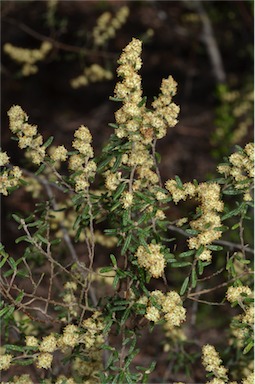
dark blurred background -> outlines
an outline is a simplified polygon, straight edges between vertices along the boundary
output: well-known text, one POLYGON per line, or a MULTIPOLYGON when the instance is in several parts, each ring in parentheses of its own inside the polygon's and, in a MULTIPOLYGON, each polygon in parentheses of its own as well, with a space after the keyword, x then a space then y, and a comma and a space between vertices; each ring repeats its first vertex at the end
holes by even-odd
POLYGON ((150 101, 158 93, 161 79, 171 74, 178 83, 178 91, 175 101, 181 108, 179 122, 157 146, 162 156, 161 170, 165 179, 177 174, 186 179, 195 178, 202 180, 207 175, 214 172, 215 166, 222 156, 231 152, 235 144, 243 144, 252 139, 253 100, 240 116, 232 116, 234 107, 246 101, 247 94, 253 95, 253 1, 49 1, 1 1, 2 46, 8 43, 21 48, 38 49, 45 38, 53 42, 53 48, 42 62, 38 62, 38 73, 24 77, 21 73, 21 64, 12 60, 6 53, 2 51, 2 147, 11 154, 13 163, 19 163, 21 154, 14 143, 10 141, 6 111, 14 104, 20 104, 30 117, 30 122, 36 124, 45 138, 54 134, 56 144, 62 143, 70 148, 73 132, 82 124, 88 125, 92 132, 97 154, 113 130, 107 126, 109 122, 114 122, 114 111, 118 106, 110 100, 116 80, 116 61, 122 50, 133 37, 140 38, 144 41, 142 74, 144 93, 150 101), (93 46, 91 34, 99 16, 106 11, 114 14, 126 4, 131 12, 126 22, 106 44, 98 49, 93 46), (71 80, 81 74, 85 66, 90 66, 94 62, 113 71, 113 80, 94 83, 74 90, 70 84, 71 80), (227 95, 233 91, 237 92, 235 101, 231 103, 227 95), (237 135, 237 140, 233 140, 233 133, 239 129, 243 131, 237 135), (247 127, 239 128, 244 121, 247 127))

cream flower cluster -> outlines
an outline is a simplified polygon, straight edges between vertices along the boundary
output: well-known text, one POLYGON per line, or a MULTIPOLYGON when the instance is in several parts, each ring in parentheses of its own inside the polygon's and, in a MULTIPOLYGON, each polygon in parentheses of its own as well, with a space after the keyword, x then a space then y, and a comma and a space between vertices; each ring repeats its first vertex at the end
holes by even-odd
POLYGON ((71 317, 77 317, 78 315, 78 304, 77 299, 75 295, 75 291, 77 290, 77 284, 74 282, 70 282, 72 281, 65 283, 64 288, 63 302, 67 304, 68 304, 68 312, 71 317))
POLYGON ((218 167, 218 172, 225 175, 225 177, 232 177, 234 186, 237 189, 243 191, 244 195, 244 201, 252 201, 251 191, 253 187, 254 177, 254 143, 248 143, 245 147, 243 151, 240 151, 232 154, 229 158, 229 164, 220 164, 218 167))
POLYGON ((23 111, 21 107, 17 105, 13 105, 8 112, 10 123, 10 129, 13 133, 17 135, 19 142, 18 144, 21 149, 27 148, 26 152, 26 156, 31 159, 33 163, 38 165, 42 163, 46 155, 45 148, 43 145, 43 138, 37 131, 37 126, 28 123, 28 118, 27 114, 23 111))
POLYGON ((5 53, 12 59, 17 62, 23 64, 21 71, 24 76, 28 76, 34 74, 38 71, 38 67, 35 64, 36 62, 44 60, 44 59, 52 48, 52 44, 47 41, 43 41, 39 49, 28 49, 16 47, 9 43, 4 44, 3 48, 5 53))
POLYGON ((239 348, 243 348, 244 346, 245 339, 249 336, 250 332, 253 336, 254 330, 254 311, 253 304, 249 306, 244 308, 244 313, 239 315, 235 316, 234 317, 231 324, 231 332, 234 338, 237 342, 237 344, 239 348))
POLYGON ((89 180, 95 176, 96 170, 96 163, 92 160, 90 160, 94 155, 93 149, 91 145, 92 137, 88 128, 82 125, 75 133, 74 136, 75 138, 72 145, 79 153, 71 156, 69 160, 69 168, 70 170, 78 173, 74 175, 75 187, 75 192, 85 191, 89 186, 89 180))
POLYGON ((222 360, 221 360, 219 355, 214 346, 208 344, 203 346, 202 353, 202 362, 204 367, 207 372, 212 372, 216 378, 217 379, 223 379, 222 383, 226 383, 224 379, 227 379, 227 370, 224 366, 220 365, 222 364, 222 360))
POLYGON ((182 322, 184 322, 186 318, 186 309, 183 307, 181 298, 176 291, 170 291, 165 294, 158 290, 151 292, 151 299, 147 300, 147 305, 145 317, 150 321, 156 322, 163 318, 166 322, 165 326, 168 331, 180 326, 182 322), (156 300, 157 307, 153 304, 156 300), (158 308, 159 305, 161 309, 158 308))
POLYGON ((114 17, 110 12, 105 12, 98 18, 97 23, 92 32, 94 42, 96 46, 101 46, 105 44, 108 40, 112 38, 116 35, 116 31, 121 28, 123 24, 125 24, 126 20, 129 15, 129 8, 126 6, 122 6, 117 12, 114 17))
MULTIPOLYGON (((80 344, 86 344, 89 337, 84 331, 77 326, 73 324, 68 324, 64 329, 62 335, 56 334, 57 335, 51 334, 42 338, 41 342, 34 336, 26 336, 26 346, 37 348, 38 352, 35 358, 37 368, 50 369, 53 361, 53 354, 56 350, 60 350, 64 353, 69 350, 80 344)), ((3 368, 8 370, 12 357, 11 355, 4 355, 8 357, 3 359, 3 368)), ((67 282, 65 286, 66 289, 73 290, 76 288, 75 283, 67 282)), ((97 324, 96 330, 99 339, 99 334, 103 328, 97 324)))
POLYGON ((188 242, 189 249, 198 249, 202 244, 205 248, 201 254, 200 253, 199 259, 203 261, 211 261, 211 251, 205 247, 221 237, 222 232, 216 229, 221 226, 221 220, 218 212, 223 211, 224 206, 222 201, 220 199, 220 186, 215 183, 200 183, 197 187, 191 183, 184 183, 182 187, 179 187, 176 180, 168 180, 166 183, 166 188, 170 193, 175 203, 177 203, 181 200, 185 200, 188 198, 195 198, 200 202, 201 216, 189 223, 192 229, 199 231, 198 235, 189 239, 188 242))
POLYGON ((86 331, 82 336, 82 341, 85 345, 87 350, 91 349, 93 347, 100 345, 104 342, 104 338, 103 337, 102 332, 105 327, 105 324, 103 320, 102 313, 98 311, 97 311, 90 317, 82 322, 82 326, 86 331))
POLYGON ((4 355, 0 355, 0 371, 9 369, 10 368, 13 357, 11 354, 2 354, 4 355))
POLYGON ((148 250, 143 246, 139 246, 135 254, 135 257, 137 257, 138 263, 141 267, 145 268, 154 278, 158 278, 162 276, 164 272, 164 269, 166 265, 166 262, 164 256, 161 252, 161 248, 160 244, 152 244, 152 243, 148 245, 148 250))
POLYGON ((95 63, 91 65, 91 66, 84 69, 83 74, 71 80, 71 86, 76 89, 82 86, 86 86, 90 83, 97 82, 105 80, 110 80, 114 77, 111 71, 106 69, 95 63))
MULTIPOLYGON (((14 167, 10 170, 3 170, 0 174, 0 193, 4 195, 5 196, 7 196, 9 192, 9 189, 18 186, 21 178, 22 176, 22 172, 18 166, 12 166, 14 167)), ((8 162, 8 156, 4 153, 0 152, 0 153, 1 166, 6 165, 8 162)))
POLYGON ((50 149, 51 151, 50 158, 55 162, 63 162, 67 160, 67 149, 63 146, 65 145, 61 145, 56 147, 54 146, 53 145, 50 149))
POLYGON ((248 296, 249 298, 252 294, 252 293, 251 289, 247 286, 237 286, 239 287, 230 286, 227 291, 226 296, 227 300, 231 303, 234 303, 235 301, 239 302, 239 303, 243 301, 244 298, 248 296))
POLYGON ((151 189, 159 181, 158 176, 154 170, 154 161, 152 153, 152 148, 154 140, 161 138, 165 136, 167 126, 173 126, 177 122, 176 118, 179 110, 177 106, 171 102, 172 98, 176 91, 176 84, 171 77, 162 81, 161 89, 161 93, 152 104, 153 110, 149 110, 146 106, 142 97, 142 92, 141 77, 138 73, 142 65, 141 55, 142 49, 142 44, 140 40, 133 38, 131 42, 125 47, 118 61, 117 75, 122 79, 116 85, 114 92, 114 96, 122 102, 122 106, 115 112, 115 119, 117 123, 115 130, 116 136, 121 139, 125 138, 132 144, 123 157, 121 163, 135 169, 134 179, 132 185, 133 190, 151 189))

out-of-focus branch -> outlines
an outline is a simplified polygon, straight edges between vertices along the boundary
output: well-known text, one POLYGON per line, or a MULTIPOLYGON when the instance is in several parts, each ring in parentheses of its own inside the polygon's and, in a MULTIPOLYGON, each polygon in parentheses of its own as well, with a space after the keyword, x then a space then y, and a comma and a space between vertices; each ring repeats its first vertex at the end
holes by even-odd
POLYGON ((202 1, 196 0, 198 1, 187 2, 186 0, 182 0, 183 2, 197 12, 200 17, 202 24, 203 29, 202 32, 202 39, 206 47, 210 61, 211 61, 212 68, 215 78, 218 83, 224 83, 226 80, 226 75, 222 59, 218 45, 216 40, 211 22, 203 5, 202 1))

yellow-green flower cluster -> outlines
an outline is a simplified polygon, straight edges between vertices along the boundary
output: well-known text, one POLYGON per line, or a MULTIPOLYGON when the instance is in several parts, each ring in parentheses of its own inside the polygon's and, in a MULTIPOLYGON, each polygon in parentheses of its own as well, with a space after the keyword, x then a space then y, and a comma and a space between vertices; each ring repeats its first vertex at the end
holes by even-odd
POLYGON ((128 209, 132 204, 133 200, 133 194, 130 192, 124 192, 122 196, 122 201, 123 207, 124 209, 128 209))
POLYGON ((227 291, 226 296, 227 300, 231 303, 237 302, 242 303, 243 299, 248 296, 249 298, 252 294, 252 293, 251 289, 247 286, 241 286, 233 287, 235 286, 230 286, 227 291))
POLYGON ((244 201, 252 201, 251 191, 253 187, 254 173, 254 143, 248 143, 245 147, 243 151, 240 151, 232 154, 229 158, 229 164, 220 164, 218 167, 218 172, 225 175, 225 177, 232 177, 233 181, 234 188, 243 191, 244 195, 244 201))
POLYGON ((23 64, 21 71, 23 76, 28 76, 37 73, 38 68, 35 64, 36 62, 44 60, 44 59, 52 48, 52 44, 47 41, 43 41, 39 49, 27 49, 14 46, 10 43, 6 43, 3 48, 5 53, 12 59, 17 62, 23 64))
POLYGON ((111 71, 106 69, 95 63, 91 65, 91 66, 84 69, 83 74, 71 80, 71 86, 76 89, 82 86, 86 86, 90 83, 97 82, 105 80, 110 80, 114 77, 111 71))
POLYGON ((227 378, 227 370, 224 366, 220 365, 222 364, 222 360, 221 360, 219 355, 214 346, 208 344, 203 346, 202 353, 202 362, 204 367, 207 372, 212 372, 216 378, 217 380, 222 379, 222 383, 224 383, 227 378))
POLYGON ((64 303, 68 304, 68 312, 71 317, 77 317, 78 315, 78 304, 77 299, 75 295, 75 291, 77 290, 77 284, 74 282, 66 282, 64 286, 64 294, 63 299, 64 303))
POLYGON ((90 132, 88 128, 82 125, 75 133, 74 136, 75 138, 72 145, 78 152, 78 154, 72 155, 69 160, 69 170, 79 173, 74 176, 75 186, 75 192, 85 191, 89 186, 89 179, 95 176, 96 170, 96 163, 92 160, 90 160, 94 155, 93 149, 91 145, 92 137, 90 132))
MULTIPOLYGON (((172 97, 176 92, 176 84, 172 78, 163 79, 161 87, 161 92, 159 96, 152 104, 153 110, 146 108, 145 101, 142 97, 142 92, 141 77, 138 73, 142 65, 141 55, 142 49, 142 42, 134 37, 131 42, 125 47, 118 61, 117 75, 122 78, 116 85, 113 96, 122 102, 122 106, 116 111, 115 116, 116 123, 115 132, 116 136, 121 139, 125 138, 131 144, 130 147, 122 157, 121 163, 133 169, 134 174, 132 180, 132 185, 129 192, 145 189, 149 189, 152 193, 155 192, 153 188, 159 181, 158 175, 155 171, 155 160, 153 154, 153 147, 157 139, 162 138, 166 133, 167 126, 174 126, 177 121, 176 119, 179 109, 176 105, 172 103, 172 97)), ((107 179, 105 187, 109 190, 115 190, 117 187, 117 179, 109 169, 105 174, 107 179), (110 183, 111 180, 116 183, 110 183)))
MULTIPOLYGON (((63 329, 63 333, 59 335, 51 334, 42 338, 41 342, 35 336, 26 336, 26 346, 35 348, 35 352, 38 351, 35 355, 35 363, 38 368, 50 369, 53 361, 53 353, 59 349, 64 353, 80 344, 84 344, 87 351, 93 348, 98 350, 99 346, 103 343, 104 339, 103 340, 102 332, 105 326, 101 312, 95 312, 91 317, 83 321, 81 328, 73 324, 69 324, 63 329)), ((0 357, 0 369, 5 370, 9 368, 13 357, 12 355, 6 354, 0 357)), ((75 283, 71 282, 67 282, 65 285, 65 289, 75 291, 77 287, 75 283)))
POLYGON ((247 307, 244 307, 244 313, 233 317, 231 325, 231 331, 232 335, 235 339, 230 341, 236 341, 239 348, 243 348, 244 346, 245 338, 246 340, 250 333, 253 334, 254 330, 254 310, 253 305, 251 305, 247 307))
POLYGON ((8 368, 12 365, 11 364, 13 357, 11 354, 2 354, 4 355, 0 355, 0 371, 10 369, 8 368))
POLYGON ((246 378, 242 380, 242 384, 254 384, 254 373, 250 373, 252 374, 249 374, 246 378))
POLYGON ((180 326, 182 322, 184 322, 186 318, 186 309, 183 307, 181 298, 176 291, 170 291, 165 294, 158 290, 151 292, 151 298, 147 302, 146 314, 145 317, 150 321, 156 322, 163 318, 166 321, 165 325, 166 329, 171 330, 176 327, 180 326), (153 303, 155 302, 156 300, 157 308, 153 303), (158 307, 159 305, 160 309, 158 307))
POLYGON ((27 122, 28 118, 27 114, 23 111, 21 107, 17 105, 13 105, 8 112, 10 123, 10 130, 17 135, 19 141, 18 144, 21 149, 27 148, 26 152, 26 156, 30 158, 34 164, 39 164, 43 162, 46 153, 43 144, 43 139, 41 135, 37 133, 37 126, 32 125, 27 122))
POLYGON ((18 166, 14 166, 11 170, 4 170, 0 175, 0 193, 7 197, 9 190, 9 189, 15 187, 19 185, 20 180, 22 176, 22 172, 18 166))
POLYGON ((88 350, 94 347, 98 347, 100 345, 104 342, 104 338, 103 337, 102 332, 105 327, 105 324, 103 320, 102 313, 98 311, 91 316, 91 317, 87 319, 82 322, 82 326, 85 330, 86 331, 82 336, 82 341, 85 345, 87 350, 88 350))
POLYGON ((9 157, 6 152, 4 152, 0 151, 0 165, 1 167, 8 164, 9 162, 9 157))
POLYGON ((123 24, 125 24, 126 20, 129 15, 129 8, 126 6, 122 6, 117 12, 114 17, 110 12, 105 12, 98 18, 97 23, 92 32, 94 42, 96 46, 101 46, 105 44, 108 40, 112 38, 116 35, 116 31, 121 28, 123 24))
POLYGON ((150 243, 147 248, 144 246, 139 246, 135 254, 135 257, 137 257, 138 263, 141 267, 145 268, 154 278, 158 278, 162 276, 164 272, 164 269, 166 265, 166 262, 164 256, 161 252, 161 246, 160 244, 156 244, 150 243))
POLYGON ((192 229, 199 231, 198 235, 189 239, 188 242, 189 249, 199 249, 200 246, 204 246, 203 252, 199 255, 199 259, 203 261, 211 261, 211 251, 205 247, 221 237, 222 232, 218 229, 221 225, 221 220, 218 212, 223 211, 224 206, 222 201, 220 199, 220 186, 216 183, 200 183, 197 187, 191 183, 185 183, 181 186, 179 186, 176 180, 168 180, 166 183, 166 188, 170 193, 175 203, 177 203, 181 200, 185 200, 188 198, 195 198, 200 202, 201 214, 198 218, 190 222, 190 225, 192 229))
POLYGON ((67 149, 63 146, 65 145, 60 145, 62 146, 52 147, 51 146, 51 151, 50 158, 55 162, 62 162, 66 161, 67 157, 67 149))

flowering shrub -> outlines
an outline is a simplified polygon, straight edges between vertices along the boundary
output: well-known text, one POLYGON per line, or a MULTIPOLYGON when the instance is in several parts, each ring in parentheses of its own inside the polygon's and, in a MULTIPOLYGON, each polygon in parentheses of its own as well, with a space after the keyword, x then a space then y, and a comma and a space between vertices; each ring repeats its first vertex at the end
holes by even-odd
MULTIPOLYGON (((11 130, 35 173, 12 165, 6 152, 0 152, 0 163, 3 168, 1 176, 1 193, 7 196, 18 188, 24 188, 28 194, 33 192, 36 202, 34 212, 26 217, 22 212, 12 214, 22 235, 15 242, 23 244, 22 255, 10 255, 1 244, 1 282, 2 300, 0 313, 2 318, 4 342, 0 359, 0 367, 9 383, 135 383, 148 382, 157 362, 157 357, 147 366, 139 365, 139 336, 149 328, 162 327, 165 333, 164 350, 174 362, 178 358, 171 353, 174 344, 181 346, 178 355, 187 357, 188 335, 185 335, 185 325, 191 321, 191 303, 203 303, 209 306, 215 305, 215 317, 220 305, 238 306, 237 314, 229 325, 230 330, 223 361, 213 345, 204 344, 202 339, 198 344, 203 365, 210 384, 235 383, 249 384, 253 382, 251 363, 253 342, 252 272, 248 255, 253 252, 244 242, 244 223, 249 217, 252 204, 253 172, 253 144, 247 144, 244 149, 240 148, 218 167, 220 178, 199 184, 196 180, 184 184, 178 176, 163 185, 158 166, 159 157, 156 151, 156 142, 167 134, 167 129, 176 125, 179 108, 172 100, 178 86, 171 76, 161 82, 160 93, 148 108, 142 92, 140 71, 142 43, 134 38, 124 49, 119 59, 117 72, 120 79, 115 88, 113 100, 122 104, 115 114, 116 123, 109 125, 115 130, 101 155, 95 158, 89 129, 83 125, 75 131, 71 150, 62 145, 52 146, 53 138, 49 138, 46 142, 20 106, 12 106, 8 112, 11 130), (173 222, 167 209, 190 198, 196 206, 194 212, 173 222), (221 287, 226 289, 219 303, 199 299, 201 295, 205 295, 221 287), (169 238, 172 230, 187 238, 186 251, 178 252, 176 239, 169 238), (240 245, 222 239, 222 235, 239 230, 240 245), (224 282, 213 287, 211 283, 217 274, 223 274, 224 282), (177 287, 172 287, 171 276, 178 273, 180 277, 177 287), (217 253, 224 256, 223 269, 217 262, 217 253), (17 375, 14 366, 29 366, 17 375), (160 289, 154 290, 155 282, 159 282, 160 289), (237 362, 231 358, 231 354, 238 355, 237 362), (203 289, 204 281, 208 281, 208 288, 203 289), (214 272, 209 276, 206 269, 214 272)), ((198 359, 189 356, 189 363, 198 364, 198 359)), ((98 25, 94 38, 100 38, 101 30, 98 25)))

